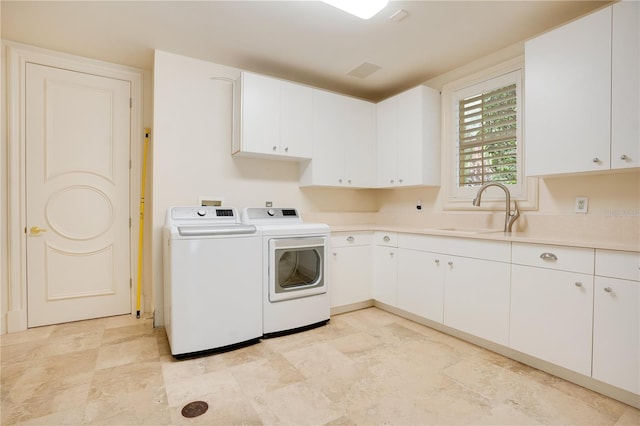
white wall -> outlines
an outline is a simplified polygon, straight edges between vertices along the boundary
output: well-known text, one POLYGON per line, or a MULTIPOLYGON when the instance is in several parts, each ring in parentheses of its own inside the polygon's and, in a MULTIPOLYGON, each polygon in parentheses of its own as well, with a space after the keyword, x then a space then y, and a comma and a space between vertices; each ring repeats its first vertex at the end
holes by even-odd
POLYGON ((241 70, 156 50, 154 70, 153 186, 152 193, 152 258, 155 317, 158 325, 163 324, 162 299, 162 232, 167 208, 176 205, 197 205, 199 195, 223 196, 226 205, 238 208, 264 206, 265 200, 273 201, 274 205, 296 207, 304 214, 321 211, 376 211, 377 205, 370 191, 313 188, 301 189, 298 185, 298 164, 294 162, 231 157, 232 119, 232 84, 214 78, 238 79, 241 70))

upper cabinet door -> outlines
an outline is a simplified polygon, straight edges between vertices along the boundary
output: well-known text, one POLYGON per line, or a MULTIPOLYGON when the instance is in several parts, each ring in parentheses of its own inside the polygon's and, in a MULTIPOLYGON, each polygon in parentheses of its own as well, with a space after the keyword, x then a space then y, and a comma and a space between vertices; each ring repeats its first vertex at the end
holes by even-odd
POLYGON ((395 136, 397 127, 397 98, 393 97, 376 104, 376 133, 377 155, 377 186, 382 187, 387 187, 395 185, 397 179, 398 159, 397 140, 395 136))
POLYGON ((238 105, 235 110, 239 115, 233 142, 233 154, 280 159, 311 159, 312 149, 312 119, 313 109, 312 88, 265 76, 244 72, 237 83, 235 101, 238 105))
POLYGON ((623 1, 613 5, 612 62, 612 106, 611 147, 611 167, 615 169, 635 167, 640 167, 640 3, 636 1, 623 1))
POLYGON ((545 175, 589 171, 606 170, 610 169, 611 93, 611 62, 612 18, 611 8, 606 8, 529 41, 525 45, 525 121, 526 133, 525 150, 526 174, 531 175, 545 175))
POLYGON ((377 104, 377 140, 378 160, 377 181, 379 187, 415 186, 422 185, 440 185, 440 95, 438 91, 424 86, 418 86, 377 104))
POLYGON ((282 81, 280 87, 280 94, 281 98, 280 107, 280 152, 281 154, 299 158, 312 158, 313 112, 313 89, 309 87, 282 81))
POLYGON ((280 142, 280 81, 272 78, 250 73, 243 73, 240 82, 242 95, 240 100, 241 106, 241 151, 260 154, 278 154, 280 142))

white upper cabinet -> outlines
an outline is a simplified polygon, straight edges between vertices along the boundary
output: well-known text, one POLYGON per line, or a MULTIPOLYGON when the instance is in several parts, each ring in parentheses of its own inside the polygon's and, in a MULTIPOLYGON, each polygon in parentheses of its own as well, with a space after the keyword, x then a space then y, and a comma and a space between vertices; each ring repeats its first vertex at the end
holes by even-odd
POLYGON ((375 157, 374 134, 375 105, 369 102, 321 90, 313 90, 313 160, 300 164, 300 186, 327 186, 361 188, 365 188, 374 186, 375 157))
POLYGON ((611 146, 611 168, 616 169, 640 167, 640 2, 634 1, 624 1, 613 5, 612 60, 612 101, 611 146))
POLYGON ((440 185, 440 95, 438 91, 424 86, 419 86, 376 104, 377 117, 377 187, 415 186, 420 185, 440 185))
POLYGON ((525 45, 525 123, 526 131, 525 152, 526 174, 531 175, 548 175, 600 171, 638 166, 640 146, 638 119, 640 96, 638 88, 639 72, 639 3, 630 1, 618 3, 528 41, 525 45))
POLYGON ((235 128, 232 153, 238 155, 283 159, 310 159, 312 154, 312 112, 313 105, 312 88, 260 75, 244 72, 236 83, 235 101, 237 122, 235 128))

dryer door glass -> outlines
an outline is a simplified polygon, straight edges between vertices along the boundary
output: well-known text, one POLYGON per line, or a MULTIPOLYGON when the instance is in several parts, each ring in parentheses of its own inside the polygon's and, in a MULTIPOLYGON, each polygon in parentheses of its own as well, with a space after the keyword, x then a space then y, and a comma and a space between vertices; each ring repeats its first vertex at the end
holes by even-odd
POLYGON ((275 293, 280 293, 305 288, 310 288, 322 285, 322 261, 319 249, 306 247, 302 248, 276 249, 276 255, 277 267, 275 293))

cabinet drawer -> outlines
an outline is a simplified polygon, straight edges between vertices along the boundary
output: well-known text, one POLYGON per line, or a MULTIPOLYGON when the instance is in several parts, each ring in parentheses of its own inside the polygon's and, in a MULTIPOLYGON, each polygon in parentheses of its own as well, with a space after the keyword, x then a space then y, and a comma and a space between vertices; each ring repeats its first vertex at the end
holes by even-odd
POLYGON ((398 243, 398 234, 395 232, 385 232, 379 231, 374 233, 374 241, 376 245, 382 245, 386 246, 397 247, 398 243))
POLYGON ((584 248, 537 244, 519 243, 512 243, 512 263, 516 264, 532 266, 550 269, 592 274, 594 270, 594 250, 589 248, 584 248))
POLYGON ((640 253, 597 249, 595 253, 595 275, 629 280, 640 281, 640 253))
POLYGON ((331 247, 341 247, 356 246, 367 245, 371 244, 374 235, 370 232, 341 232, 339 233, 331 233, 331 247))

